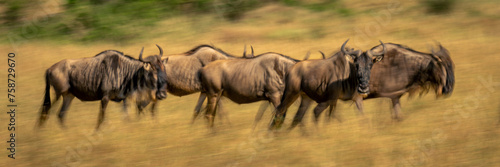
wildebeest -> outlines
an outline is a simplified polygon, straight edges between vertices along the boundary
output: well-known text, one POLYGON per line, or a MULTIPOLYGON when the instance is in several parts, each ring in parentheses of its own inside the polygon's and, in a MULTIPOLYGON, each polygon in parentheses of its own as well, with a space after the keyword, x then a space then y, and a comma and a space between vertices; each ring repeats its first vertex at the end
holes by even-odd
MULTIPOLYGON (((408 92, 410 96, 416 93, 424 94, 430 89, 434 89, 437 96, 449 95, 453 92, 455 80, 454 77, 454 64, 449 54, 448 50, 439 43, 439 50, 431 53, 423 53, 399 44, 387 43, 385 45, 387 51, 383 60, 373 66, 369 83, 369 95, 364 99, 369 99, 382 97, 391 98, 393 109, 392 115, 394 119, 401 119, 401 107, 399 101, 401 96, 408 92)), ((376 52, 384 49, 381 44, 370 49, 376 52)), ((300 122, 304 113, 297 113, 296 118, 297 122, 300 122)), ((317 120, 322 110, 314 113, 317 120)), ((342 100, 353 100, 349 98, 339 98, 342 100)), ((332 115, 333 109, 331 109, 329 115, 332 115)), ((334 105, 337 102, 333 101, 334 105)), ((359 101, 362 99, 355 99, 359 101)))
POLYGON ((142 59, 143 48, 140 53, 138 60, 126 55, 121 52, 113 50, 107 50, 100 53, 93 57, 77 59, 65 59, 53 65, 46 70, 45 77, 46 87, 44 101, 38 123, 40 127, 46 120, 51 107, 50 92, 50 87, 53 86, 56 96, 56 102, 62 95, 63 99, 63 103, 58 115, 60 124, 64 127, 64 116, 69 107, 74 96, 83 101, 92 101, 101 100, 101 106, 96 129, 100 129, 99 128, 104 119, 105 111, 107 105, 110 100, 118 102, 124 100, 131 94, 138 91, 145 91, 155 90, 155 97, 163 100, 166 96, 166 84, 167 78, 165 74, 165 67, 162 62, 161 58, 163 53, 161 47, 157 45, 160 51, 160 55, 149 56, 146 60, 142 59))
POLYGON ((209 122, 209 126, 212 128, 215 114, 215 109, 220 98, 224 96, 239 104, 248 103, 264 100, 271 102, 275 107, 279 104, 284 88, 284 78, 290 67, 300 61, 284 55, 276 53, 266 53, 247 59, 218 60, 202 68, 200 77, 204 90, 207 95, 207 107, 206 116, 209 122))
MULTIPOLYGON (((341 52, 336 54, 330 58, 317 60, 308 60, 300 62, 293 66, 286 77, 286 87, 280 104, 277 108, 272 122, 270 128, 279 128, 285 118, 287 109, 299 96, 302 92, 310 98, 303 98, 299 110, 304 110, 311 104, 312 100, 316 101, 319 105, 314 109, 322 111, 339 98, 347 98, 352 99, 361 98, 369 93, 369 89, 370 71, 374 63, 378 62, 384 57, 385 49, 381 52, 376 53, 371 50, 364 52, 357 50, 348 51, 344 48, 348 40, 341 46, 341 52)), ((359 100, 355 103, 362 113, 362 100, 359 100)), ((301 113, 302 111, 297 112, 301 113)))
MULTIPOLYGON (((165 73, 168 81, 167 86, 167 91, 171 94, 177 96, 183 96, 202 91, 201 83, 199 77, 201 68, 214 61, 220 60, 240 58, 227 53, 213 46, 207 45, 200 45, 182 54, 170 55, 163 57, 163 63, 165 67, 165 73)), ((136 98, 136 102, 140 114, 142 109, 152 101, 151 113, 154 113, 156 102, 152 100, 150 94, 144 93, 137 96, 136 98)), ((202 92, 199 97, 198 103, 195 108, 195 114, 199 113, 202 105, 206 97, 206 95, 202 92)), ((243 55, 245 57, 253 57, 253 46, 252 49, 251 55, 246 55, 246 46, 243 55)), ((124 104, 125 112, 127 104, 125 100, 124 104)))

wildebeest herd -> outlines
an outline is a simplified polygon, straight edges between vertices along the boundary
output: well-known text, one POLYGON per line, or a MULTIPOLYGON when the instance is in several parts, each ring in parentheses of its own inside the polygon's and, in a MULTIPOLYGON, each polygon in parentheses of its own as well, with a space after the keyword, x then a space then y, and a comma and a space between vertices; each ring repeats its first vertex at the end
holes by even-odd
MULTIPOLYGON (((329 107, 328 117, 332 117, 338 100, 350 100, 354 101, 360 113, 363 113, 363 99, 383 97, 392 99, 394 119, 401 119, 400 97, 405 94, 425 93, 433 89, 438 97, 451 94, 454 87, 454 65, 447 50, 439 44, 439 49, 428 53, 419 52, 399 44, 383 43, 365 51, 345 47, 349 39, 342 44, 340 51, 329 57, 313 60, 298 60, 279 53, 270 52, 254 55, 253 46, 250 56, 246 52, 246 46, 242 57, 235 56, 209 45, 200 45, 184 53, 164 56, 162 48, 157 45, 160 54, 142 58, 143 48, 137 59, 115 50, 107 50, 88 58, 62 60, 46 70, 45 77, 46 86, 45 95, 37 126, 42 126, 47 119, 51 107, 50 90, 51 85, 56 94, 55 102, 62 97, 63 103, 58 115, 60 124, 64 127, 64 116, 75 96, 82 101, 102 101, 96 128, 97 131, 104 120, 106 107, 110 100, 117 102, 123 101, 124 115, 128 116, 127 103, 131 101, 138 107, 138 112, 142 113, 144 108, 151 103, 151 112, 154 116, 157 101, 167 98, 167 92, 178 97, 200 92, 193 116, 193 122, 201 111, 205 98, 207 102, 205 114, 209 127, 213 127, 216 112, 224 113, 219 99, 223 96, 238 104, 249 103, 265 100, 272 104, 275 112, 269 129, 279 128, 283 124, 287 109, 300 96, 300 106, 290 127, 294 127, 300 123, 306 111, 314 100, 319 104, 313 109, 316 123, 320 114, 329 107)), ((255 121, 260 120, 263 110, 259 110, 255 121)))

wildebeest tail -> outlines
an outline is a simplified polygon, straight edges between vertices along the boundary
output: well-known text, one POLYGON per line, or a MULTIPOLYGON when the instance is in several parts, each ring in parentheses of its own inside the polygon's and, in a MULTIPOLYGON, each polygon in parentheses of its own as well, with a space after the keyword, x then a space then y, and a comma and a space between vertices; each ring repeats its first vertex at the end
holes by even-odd
POLYGON ((48 69, 45 74, 45 78, 46 86, 45 92, 43 105, 42 105, 39 119, 37 123, 37 127, 41 127, 44 123, 46 120, 48 116, 48 111, 49 111, 51 107, 50 94, 50 82, 49 80, 50 70, 48 69))
POLYGON ((49 76, 50 70, 47 70, 45 74, 45 81, 46 85, 44 98, 43 107, 43 111, 49 111, 47 110, 51 107, 50 92, 50 85, 49 76))

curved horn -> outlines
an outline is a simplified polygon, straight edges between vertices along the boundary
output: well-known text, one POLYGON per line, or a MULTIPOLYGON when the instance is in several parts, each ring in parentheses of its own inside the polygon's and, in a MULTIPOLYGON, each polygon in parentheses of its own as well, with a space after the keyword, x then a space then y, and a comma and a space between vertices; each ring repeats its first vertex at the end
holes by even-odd
POLYGON ((323 59, 327 59, 326 58, 325 54, 321 51, 319 51, 321 54, 323 59))
POLYGON ((160 55, 158 56, 162 57, 163 53, 163 51, 161 47, 157 44, 156 45, 159 49, 160 55))
POLYGON ((345 48, 346 43, 350 40, 348 38, 343 44, 341 48, 341 51, 346 55, 350 54, 349 53, 349 52, 346 51, 345 48))
POLYGON ((310 52, 309 50, 306 54, 306 55, 303 60, 307 60, 309 57, 311 53, 310 52))
POLYGON ((254 57, 254 50, 252 45, 250 45, 251 47, 251 57, 254 57))
POLYGON ((143 54, 144 47, 142 47, 139 57, 139 60, 142 62, 144 62, 142 58, 142 54, 143 54))
POLYGON ((383 47, 383 51, 380 53, 373 53, 370 49, 370 54, 374 56, 380 56, 386 53, 386 47, 384 43, 380 40, 379 41, 383 47))

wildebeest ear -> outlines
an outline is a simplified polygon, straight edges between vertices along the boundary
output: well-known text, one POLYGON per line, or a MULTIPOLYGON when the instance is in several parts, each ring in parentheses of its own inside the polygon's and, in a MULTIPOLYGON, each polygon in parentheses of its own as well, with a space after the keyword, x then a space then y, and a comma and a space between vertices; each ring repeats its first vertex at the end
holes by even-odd
POLYGON ((369 56, 373 56, 373 63, 381 61, 385 55, 387 51, 387 49, 384 43, 380 40, 379 41, 381 44, 383 48, 382 52, 378 53, 375 53, 371 50, 368 51, 369 56))
POLYGON ((377 62, 381 61, 384 57, 383 55, 378 55, 380 56, 376 56, 373 60, 374 63, 377 62))
POLYGON ((350 52, 346 55, 345 56, 349 59, 354 60, 352 61, 356 60, 356 58, 362 54, 360 50, 355 50, 357 51, 352 51, 350 52))
POLYGON ((158 67, 159 69, 160 70, 164 71, 165 69, 165 64, 163 63, 167 63, 169 59, 167 56, 166 58, 162 59, 160 57, 159 62, 158 66, 159 65, 158 67))
POLYGON ((152 67, 150 63, 144 63, 143 68, 144 66, 144 69, 148 71, 151 70, 152 67))
POLYGON ((355 57, 354 57, 349 54, 350 55, 344 55, 345 59, 348 61, 354 61, 355 57))
POLYGON ((354 52, 354 54, 349 54, 350 58, 352 58, 352 60, 354 60, 360 55, 356 53, 358 52, 354 52))

